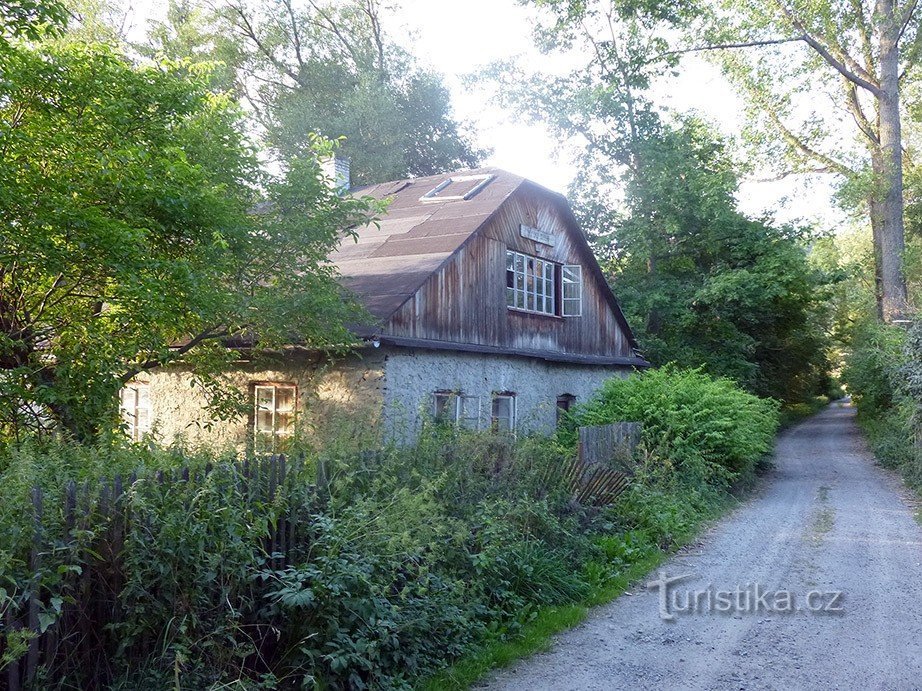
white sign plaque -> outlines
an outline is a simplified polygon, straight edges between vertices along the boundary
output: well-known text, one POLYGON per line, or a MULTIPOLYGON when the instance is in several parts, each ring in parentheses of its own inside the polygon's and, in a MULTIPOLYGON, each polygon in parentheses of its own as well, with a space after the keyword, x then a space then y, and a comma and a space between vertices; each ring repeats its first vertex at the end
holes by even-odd
POLYGON ((554 235, 551 231, 546 231, 524 224, 520 224, 520 232, 521 236, 527 238, 544 245, 553 246, 555 245, 555 240, 554 235))

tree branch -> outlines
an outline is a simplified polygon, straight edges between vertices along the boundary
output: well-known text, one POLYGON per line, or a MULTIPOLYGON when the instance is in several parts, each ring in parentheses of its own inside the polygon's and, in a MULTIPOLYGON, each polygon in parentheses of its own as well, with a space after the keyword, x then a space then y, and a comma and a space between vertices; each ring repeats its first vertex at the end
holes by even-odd
POLYGON ((644 62, 649 64, 670 56, 709 51, 716 50, 735 49, 776 45, 803 41, 803 36, 794 37, 751 41, 730 43, 716 44, 674 50, 661 53, 644 62))
POLYGON ((879 137, 871 123, 865 114, 858 98, 857 87, 850 81, 843 78, 843 83, 846 93, 846 105, 849 111, 852 115, 858 127, 873 144, 878 145, 880 142, 879 137))
MULTIPOLYGON (((226 337, 230 335, 229 331, 225 327, 215 326, 204 330, 182 345, 170 350, 172 355, 181 357, 205 341, 226 337)), ((164 364, 164 359, 159 357, 151 357, 140 363, 138 363, 129 368, 120 378, 121 383, 125 383, 129 381, 140 372, 155 368, 164 364)))
POLYGON ((287 65, 276 57, 273 51, 269 50, 259 37, 255 29, 246 14, 242 6, 234 3, 228 3, 228 8, 239 17, 241 23, 235 23, 238 29, 242 31, 245 37, 250 39, 256 47, 258 51, 278 69, 289 77, 296 83, 302 86, 306 86, 300 82, 300 76, 296 73, 287 65))
POLYGON ((875 97, 881 97, 881 91, 874 77, 866 72, 858 63, 843 51, 838 59, 830 50, 808 32, 802 22, 779 0, 775 0, 776 7, 781 11, 796 30, 801 33, 802 39, 831 66, 843 76, 856 84, 872 93, 875 97), (849 67, 856 68, 861 75, 849 67))

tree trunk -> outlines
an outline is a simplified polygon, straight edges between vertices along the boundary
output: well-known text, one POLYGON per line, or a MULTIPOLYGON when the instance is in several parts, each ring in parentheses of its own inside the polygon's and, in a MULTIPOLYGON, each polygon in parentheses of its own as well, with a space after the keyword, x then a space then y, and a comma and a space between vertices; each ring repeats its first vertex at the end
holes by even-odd
MULTIPOLYGON (((881 243, 883 219, 880 200, 878 196, 878 191, 875 187, 871 192, 867 200, 870 223, 872 231, 874 274, 874 291, 877 317, 879 321, 884 321, 883 294, 883 279, 881 270, 882 264, 882 250, 881 243)), ((872 154, 873 168, 875 175, 875 180, 881 180, 883 176, 882 168, 879 164, 880 154, 879 150, 875 150, 872 154)))
POLYGON ((880 220, 880 261, 881 295, 883 318, 888 322, 904 319, 907 313, 907 292, 903 266, 904 240, 902 159, 901 127, 899 105, 899 21, 894 11, 893 0, 879 0, 877 5, 879 40, 880 93, 878 99, 880 142, 883 171, 879 182, 881 190, 879 214, 880 220))

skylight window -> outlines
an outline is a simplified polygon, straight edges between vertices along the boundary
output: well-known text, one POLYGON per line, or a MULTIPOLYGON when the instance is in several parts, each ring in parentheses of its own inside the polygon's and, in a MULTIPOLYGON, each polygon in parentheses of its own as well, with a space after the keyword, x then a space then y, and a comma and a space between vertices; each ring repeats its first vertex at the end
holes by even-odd
POLYGON ((467 200, 471 198, 487 185, 495 176, 491 174, 484 174, 480 175, 452 176, 443 181, 420 198, 420 202, 436 202, 460 200, 467 200))

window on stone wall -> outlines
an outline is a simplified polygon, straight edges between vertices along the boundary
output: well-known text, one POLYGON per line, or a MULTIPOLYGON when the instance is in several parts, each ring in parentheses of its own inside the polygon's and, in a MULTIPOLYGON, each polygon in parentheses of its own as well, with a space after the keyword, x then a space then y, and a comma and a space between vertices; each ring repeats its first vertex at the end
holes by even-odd
POLYGON ((480 425, 480 397, 465 394, 461 392, 448 390, 438 390, 433 393, 433 418, 436 422, 457 424, 468 429, 477 429, 480 425))
POLYGON ((455 423, 458 419, 458 408, 459 398, 457 393, 453 391, 443 390, 433 392, 433 419, 439 423, 455 423))
POLYGON ((460 426, 469 429, 477 429, 480 427, 481 405, 481 397, 461 394, 458 402, 458 414, 457 421, 460 426))
POLYGON ((295 384, 266 382, 254 385, 253 390, 254 412, 254 449, 261 453, 278 453, 284 450, 294 431, 294 418, 296 410, 297 390, 295 384))
POLYGON ((557 396, 556 405, 556 419, 558 426, 566 417, 566 415, 576 403, 576 396, 566 393, 557 396))
POLYGON ((149 385, 145 383, 131 383, 122 388, 120 394, 120 406, 122 419, 129 437, 134 441, 140 441, 150 430, 150 398, 149 385))
POLYGON ((492 403, 491 424, 491 428, 496 431, 514 431, 516 423, 516 398, 514 393, 510 392, 501 392, 493 395, 492 403))

